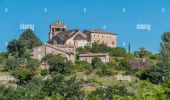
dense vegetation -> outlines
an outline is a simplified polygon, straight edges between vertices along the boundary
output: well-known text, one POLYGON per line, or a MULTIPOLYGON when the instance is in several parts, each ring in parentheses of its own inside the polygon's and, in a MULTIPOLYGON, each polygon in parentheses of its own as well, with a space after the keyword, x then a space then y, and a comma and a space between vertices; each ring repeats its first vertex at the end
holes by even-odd
POLYGON ((79 61, 77 60, 74 64, 66 59, 66 58, 59 55, 48 54, 47 56, 42 59, 42 62, 47 62, 50 68, 46 69, 40 69, 39 67, 41 62, 35 59, 31 58, 31 49, 43 44, 35 35, 32 30, 26 30, 18 39, 14 39, 8 44, 6 53, 0 53, 0 67, 1 73, 7 73, 15 78, 16 80, 11 82, 17 85, 13 86, 8 82, 10 84, 4 84, 0 85, 0 100, 12 100, 34 99, 57 100, 64 100, 68 99, 75 100, 166 100, 170 99, 170 32, 164 33, 162 37, 161 48, 160 54, 153 54, 149 51, 144 49, 143 47, 133 53, 127 53, 125 49, 120 47, 114 48, 110 48, 103 44, 97 44, 95 43, 91 46, 87 46, 83 48, 79 48, 76 50, 77 54, 84 53, 108 53, 113 59, 108 63, 103 63, 99 58, 95 57, 92 59, 92 63, 90 64, 84 61, 79 61), (117 80, 116 75, 130 76, 130 80, 117 80))

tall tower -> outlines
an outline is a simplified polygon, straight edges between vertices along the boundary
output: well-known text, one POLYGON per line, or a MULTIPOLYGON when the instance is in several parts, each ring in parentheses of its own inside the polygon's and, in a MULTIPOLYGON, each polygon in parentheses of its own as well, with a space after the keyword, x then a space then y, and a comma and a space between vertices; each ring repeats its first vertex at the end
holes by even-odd
POLYGON ((59 20, 58 19, 56 23, 52 23, 50 26, 49 39, 49 40, 56 36, 59 32, 64 31, 68 30, 67 29, 66 25, 64 24, 59 20))

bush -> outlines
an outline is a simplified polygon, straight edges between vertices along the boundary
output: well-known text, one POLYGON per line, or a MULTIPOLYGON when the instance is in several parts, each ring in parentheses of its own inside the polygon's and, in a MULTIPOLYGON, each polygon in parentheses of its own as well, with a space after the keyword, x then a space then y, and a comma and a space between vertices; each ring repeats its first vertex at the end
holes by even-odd
POLYGON ((92 65, 85 61, 77 61, 76 64, 77 69, 81 69, 79 70, 84 71, 84 69, 90 71, 91 72, 93 68, 92 65))
POLYGON ((59 55, 48 54, 47 56, 42 59, 42 61, 47 61, 47 62, 49 65, 50 66, 49 69, 50 72, 55 72, 63 74, 69 73, 71 69, 73 66, 73 65, 70 61, 66 60, 68 59, 59 55))
POLYGON ((100 77, 105 76, 109 76, 113 74, 111 70, 108 70, 106 66, 103 66, 100 71, 99 71, 95 74, 98 74, 100 77))
POLYGON ((93 69, 97 68, 98 66, 100 68, 104 66, 104 64, 101 60, 100 58, 96 57, 95 56, 92 60, 92 63, 91 63, 93 67, 93 69))
POLYGON ((117 47, 115 48, 110 48, 109 53, 110 56, 119 57, 124 57, 126 54, 126 49, 121 47, 117 47))
POLYGON ((49 74, 49 70, 45 69, 41 70, 41 75, 44 76, 48 75, 49 74))

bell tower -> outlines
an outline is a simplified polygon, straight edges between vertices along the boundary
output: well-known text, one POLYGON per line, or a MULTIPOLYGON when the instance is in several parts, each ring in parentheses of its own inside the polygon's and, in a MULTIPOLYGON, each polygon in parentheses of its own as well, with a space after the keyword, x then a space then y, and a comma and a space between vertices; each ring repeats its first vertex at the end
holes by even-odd
POLYGON ((58 36, 56 35, 60 32, 68 30, 67 29, 66 25, 59 20, 58 19, 56 23, 52 23, 50 26, 49 39, 50 41, 53 37, 58 36))

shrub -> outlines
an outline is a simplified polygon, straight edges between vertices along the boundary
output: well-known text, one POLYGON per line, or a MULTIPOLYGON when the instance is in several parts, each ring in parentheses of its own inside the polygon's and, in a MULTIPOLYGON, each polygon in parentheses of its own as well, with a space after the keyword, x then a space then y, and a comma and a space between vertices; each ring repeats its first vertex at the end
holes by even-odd
POLYGON ((49 74, 49 70, 48 69, 45 69, 41 70, 41 75, 44 76, 48 75, 49 74))

